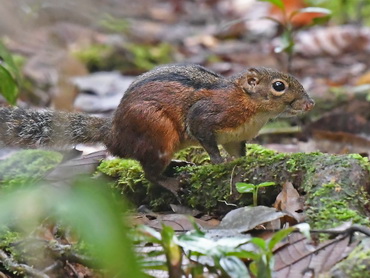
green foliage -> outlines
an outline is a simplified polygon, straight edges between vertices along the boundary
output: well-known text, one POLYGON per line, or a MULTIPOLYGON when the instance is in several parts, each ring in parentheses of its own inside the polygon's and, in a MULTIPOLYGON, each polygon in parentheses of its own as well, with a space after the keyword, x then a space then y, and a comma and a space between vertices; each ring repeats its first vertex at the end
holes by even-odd
POLYGON ((282 20, 278 20, 274 18, 268 18, 280 25, 283 31, 281 37, 281 45, 275 48, 275 53, 286 53, 288 58, 287 67, 288 72, 292 71, 291 70, 292 57, 295 43, 294 38, 294 33, 300 28, 293 26, 293 18, 299 14, 312 13, 318 13, 317 17, 313 21, 311 25, 320 24, 328 20, 331 14, 331 11, 327 9, 318 7, 309 7, 296 10, 289 13, 288 12, 283 1, 279 0, 260 0, 258 1, 268 2, 277 7, 281 10, 282 16, 282 20))
POLYGON ((171 56, 172 50, 171 45, 166 43, 162 43, 157 45, 135 44, 132 44, 127 47, 132 56, 132 62, 135 67, 141 70, 147 71, 158 65, 163 64, 170 63, 172 60, 171 56))
POLYGON ((21 232, 20 236, 13 234, 5 234, 5 238, 27 239, 29 234, 37 228, 45 218, 50 220, 54 219, 73 229, 81 238, 85 242, 90 253, 94 256, 95 266, 106 270, 110 277, 143 277, 139 269, 128 234, 128 228, 124 225, 121 214, 126 210, 121 199, 118 203, 111 192, 100 184, 89 179, 77 181, 72 187, 38 186, 33 186, 0 194, 0 225, 10 225, 21 232))
MULTIPOLYGON (((171 272, 170 268, 179 263, 178 257, 180 253, 178 247, 193 264, 187 266, 187 272, 193 277, 205 273, 203 269, 207 269, 206 273, 215 274, 219 277, 251 277, 249 272, 243 260, 252 260, 249 266, 250 271, 256 278, 267 278, 272 277, 273 267, 274 267, 273 252, 275 246, 291 233, 298 230, 307 236, 309 228, 308 224, 301 224, 296 226, 276 232, 269 241, 261 238, 252 238, 248 236, 230 237, 218 238, 197 229, 178 236, 175 235, 173 229, 169 227, 164 227, 161 233, 158 232, 148 227, 139 227, 138 232, 142 234, 141 240, 145 243, 149 242, 161 245, 163 250, 155 253, 151 258, 146 257, 142 263, 149 269, 166 269, 171 272), (177 264, 170 264, 153 259, 153 258, 165 253, 168 260, 177 262, 177 264), (176 251, 168 257, 168 246, 176 251)), ((181 270, 176 272, 181 273, 181 270)))
POLYGON ((253 206, 257 206, 258 204, 258 199, 257 201, 258 196, 258 192, 259 188, 266 187, 270 186, 275 185, 275 182, 265 182, 255 185, 251 183, 247 183, 239 182, 235 184, 236 188, 239 193, 252 193, 253 195, 253 206))
POLYGON ((106 45, 98 44, 92 44, 90 46, 80 50, 74 52, 74 55, 85 64, 92 71, 101 70, 106 69, 106 62, 105 60, 107 56, 111 53, 112 49, 112 47, 106 45))
POLYGON ((259 0, 262 2, 268 2, 274 5, 283 10, 285 9, 285 6, 282 0, 259 0))
POLYGON ((172 46, 166 43, 161 43, 156 45, 138 44, 130 44, 119 46, 120 47, 96 44, 77 51, 73 54, 84 63, 85 63, 90 71, 109 70, 118 70, 124 73, 138 73, 149 70, 158 65, 172 62, 172 46))
POLYGON ((335 22, 339 24, 346 24, 350 23, 365 24, 370 25, 370 0, 360 0, 362 1, 354 0, 341 0, 337 1, 327 0, 309 0, 309 5, 319 6, 328 9, 332 11, 332 17, 335 22))
POLYGON ((0 41, 0 81, 1 79, 0 86, 0 92, 4 97, 10 104, 15 104, 19 91, 18 87, 21 79, 20 73, 18 68, 14 61, 12 56, 2 43, 0 41))
POLYGON ((49 171, 61 162, 62 158, 61 154, 57 152, 40 150, 24 150, 18 152, 14 154, 8 158, 0 161, 0 177, 1 181, 0 184, 3 189, 10 189, 14 187, 18 187, 28 185, 33 183, 37 181, 45 175, 49 171))

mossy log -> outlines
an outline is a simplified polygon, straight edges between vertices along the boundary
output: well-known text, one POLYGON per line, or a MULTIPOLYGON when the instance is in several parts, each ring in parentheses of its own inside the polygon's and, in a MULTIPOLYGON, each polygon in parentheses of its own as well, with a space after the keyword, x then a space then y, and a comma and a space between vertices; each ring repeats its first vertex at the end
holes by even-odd
MULTIPOLYGON (((296 153, 292 154, 280 153, 254 145, 250 145, 247 152, 247 156, 222 165, 207 165, 182 167, 177 169, 176 178, 180 180, 181 188, 177 196, 183 205, 218 214, 223 214, 234 208, 252 204, 252 194, 241 194, 236 191, 235 182, 244 182, 256 184, 273 181, 277 185, 259 189, 258 200, 259 204, 268 206, 272 205, 285 182, 291 182, 305 200, 306 212, 309 221, 317 228, 329 227, 350 220, 362 224, 370 224, 366 217, 370 215, 368 208, 368 193, 370 189, 370 165, 367 159, 357 155, 332 155, 320 153, 296 153)), ((110 176, 120 176, 119 181, 116 186, 130 200, 137 205, 145 203, 157 208, 176 202, 176 198, 171 194, 160 188, 150 185, 145 179, 138 165, 132 161, 113 160, 103 162, 99 169, 110 176)), ((203 155, 197 153, 198 157, 203 155)))

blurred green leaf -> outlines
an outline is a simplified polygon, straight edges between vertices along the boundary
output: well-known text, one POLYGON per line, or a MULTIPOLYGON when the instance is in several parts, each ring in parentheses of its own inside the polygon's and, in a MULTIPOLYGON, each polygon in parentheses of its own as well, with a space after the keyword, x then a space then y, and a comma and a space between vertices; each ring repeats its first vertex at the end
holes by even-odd
POLYGON ((318 7, 307 7, 298 10, 294 12, 295 14, 312 13, 319 13, 324 15, 322 16, 331 15, 332 13, 329 9, 318 7))
POLYGON ((268 2, 274 5, 283 10, 285 9, 285 6, 282 0, 260 0, 258 1, 264 2, 268 2))
POLYGON ((256 238, 253 238, 249 241, 254 244, 260 248, 262 249, 260 250, 266 250, 267 248, 267 246, 266 241, 261 238, 260 238, 254 237, 256 238))
POLYGON ((275 47, 274 51, 277 53, 285 52, 288 54, 289 54, 293 53, 294 43, 293 34, 291 30, 289 29, 285 29, 281 37, 282 41, 280 46, 275 47))
POLYGON ((312 25, 321 25, 327 23, 331 17, 331 15, 325 15, 327 16, 317 17, 312 19, 312 25))
POLYGON ((81 237, 87 244, 88 248, 94 256, 100 267, 104 268, 110 275, 117 277, 143 277, 143 275, 139 270, 139 266, 132 248, 131 240, 128 236, 128 230, 123 221, 122 213, 126 210, 121 201, 119 204, 110 191, 105 189, 101 184, 93 183, 91 178, 77 183, 72 187, 34 186, 20 190, 16 190, 1 194, 0 199, 0 224, 3 225, 11 224, 27 234, 34 230, 41 222, 44 218, 53 218, 72 227, 81 237))
POLYGON ((257 185, 259 187, 266 187, 275 185, 275 182, 264 182, 257 185))
POLYGON ((239 258, 248 259, 257 260, 260 256, 259 254, 251 251, 241 250, 237 250, 239 251, 228 252, 227 255, 230 256, 235 256, 239 258))
POLYGON ((256 188, 256 185, 249 183, 247 183, 239 182, 235 184, 236 188, 239 193, 253 193, 256 188))
POLYGON ((1 64, 11 75, 15 80, 15 81, 19 82, 21 78, 19 70, 15 63, 11 54, 1 42, 0 43, 0 58, 1 64))
POLYGON ((1 79, 0 86, 0 92, 4 97, 10 104, 15 104, 18 94, 18 87, 16 82, 13 78, 9 71, 3 66, 3 62, 0 62, 0 81, 1 79))
POLYGON ((283 239, 297 229, 295 227, 291 227, 289 228, 285 228, 287 229, 280 230, 274 233, 274 234, 271 238, 268 243, 268 249, 272 251, 276 244, 282 241, 283 239))
POLYGON ((238 237, 232 237, 216 239, 210 239, 201 234, 191 231, 183 235, 179 236, 178 240, 181 247, 186 251, 196 252, 200 254, 212 257, 220 257, 224 256, 229 253, 239 251, 238 247, 249 242, 250 238, 238 237))
POLYGON ((239 258, 232 256, 227 256, 229 257, 224 257, 220 259, 220 265, 230 278, 246 278, 250 277, 248 270, 246 266, 239 258))
POLYGON ((142 241, 144 240, 151 243, 161 244, 162 237, 160 233, 152 228, 148 226, 144 225, 138 226, 137 231, 139 233, 135 233, 134 236, 136 236, 140 237, 141 242, 142 241))
POLYGON ((259 278, 271 278, 272 276, 272 270, 269 266, 269 262, 264 259, 262 255, 261 258, 259 260, 252 262, 254 263, 256 267, 257 273, 256 277, 259 278))
POLYGON ((17 98, 18 94, 18 86, 20 82, 21 78, 19 70, 16 65, 11 54, 0 41, 0 81, 1 79, 0 86, 0 92, 9 103, 14 104, 17 98))
POLYGON ((317 7, 307 7, 305 8, 299 9, 295 11, 294 11, 290 14, 289 18, 290 22, 294 16, 301 14, 306 14, 313 13, 317 14, 315 18, 311 19, 314 24, 315 25, 321 23, 319 24, 326 22, 330 17, 332 13, 331 11, 325 8, 317 7))

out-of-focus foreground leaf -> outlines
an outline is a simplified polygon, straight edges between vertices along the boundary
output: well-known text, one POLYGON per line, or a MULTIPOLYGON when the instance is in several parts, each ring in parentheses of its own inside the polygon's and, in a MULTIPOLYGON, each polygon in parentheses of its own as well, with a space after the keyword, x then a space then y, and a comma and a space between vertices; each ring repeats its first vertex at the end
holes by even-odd
POLYGON ((14 104, 18 96, 18 84, 20 81, 20 76, 19 71, 11 55, 2 43, 0 41, 0 81, 1 79, 0 86, 0 92, 9 103, 14 104))
POLYGON ((53 217, 59 221, 68 225, 78 232, 82 239, 86 242, 91 253, 94 257, 97 263, 97 267, 101 267, 106 270, 115 277, 140 277, 142 276, 137 263, 128 234, 127 228, 124 224, 122 214, 124 207, 113 198, 112 193, 98 185, 88 180, 89 184, 85 181, 79 182, 72 187, 37 186, 2 194, 0 197, 0 225, 6 225, 11 223, 27 234, 34 229, 40 224, 40 220, 49 217, 53 217))

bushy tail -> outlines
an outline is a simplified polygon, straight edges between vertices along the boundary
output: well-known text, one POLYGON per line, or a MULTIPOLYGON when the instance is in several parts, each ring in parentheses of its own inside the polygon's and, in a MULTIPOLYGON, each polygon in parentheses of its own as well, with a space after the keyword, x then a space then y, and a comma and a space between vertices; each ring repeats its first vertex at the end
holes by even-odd
POLYGON ((8 108, 0 108, 0 146, 38 147, 59 147, 78 144, 79 143, 106 143, 109 139, 110 133, 111 119, 95 117, 80 113, 59 112, 50 110, 38 111, 6 107, 8 108))

